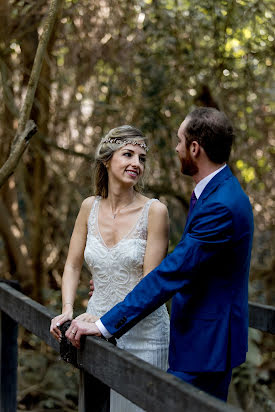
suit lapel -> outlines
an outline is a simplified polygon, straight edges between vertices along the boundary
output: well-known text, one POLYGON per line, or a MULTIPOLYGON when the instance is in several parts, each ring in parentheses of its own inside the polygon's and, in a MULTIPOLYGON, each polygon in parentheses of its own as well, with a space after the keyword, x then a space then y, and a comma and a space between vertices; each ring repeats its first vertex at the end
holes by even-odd
POLYGON ((202 206, 204 201, 214 192, 216 191, 218 187, 222 184, 229 178, 233 176, 231 171, 229 167, 227 166, 214 176, 206 186, 203 191, 196 203, 196 204, 188 220, 187 220, 183 235, 184 236, 187 232, 190 225, 194 217, 198 212, 202 206))

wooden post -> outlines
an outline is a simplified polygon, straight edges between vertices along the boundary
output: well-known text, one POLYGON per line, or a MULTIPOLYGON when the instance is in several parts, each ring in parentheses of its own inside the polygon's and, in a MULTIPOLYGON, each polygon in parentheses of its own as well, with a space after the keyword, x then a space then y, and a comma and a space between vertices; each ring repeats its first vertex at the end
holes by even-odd
POLYGON ((18 325, 11 317, 4 312, 0 310, 0 362, 1 366, 0 387, 0 412, 16 412, 17 408, 16 398, 17 390, 17 355, 18 351, 17 347, 18 325))
POLYGON ((110 388, 102 382, 96 378, 84 371, 80 369, 79 394, 78 412, 89 412, 91 411, 96 412, 110 412, 110 388))
MULTIPOLYGON (((78 411, 81 412, 109 412, 110 408, 110 388, 99 380, 86 372, 82 369, 80 369, 79 392, 79 396, 78 411)), ((68 321, 60 326, 62 336, 60 344, 60 352, 61 358, 65 361, 70 363, 77 367, 80 366, 78 361, 77 350, 70 342, 66 337, 65 334, 71 323, 71 321, 68 321)))
MULTIPOLYGON (((17 368, 18 348, 17 344, 18 330, 18 323, 15 321, 7 314, 3 311, 0 311, 0 363, 1 367, 0 380, 0 412, 16 412, 17 408, 17 368)), ((0 281, 11 286, 17 290, 21 290, 18 281, 0 279, 0 281)))

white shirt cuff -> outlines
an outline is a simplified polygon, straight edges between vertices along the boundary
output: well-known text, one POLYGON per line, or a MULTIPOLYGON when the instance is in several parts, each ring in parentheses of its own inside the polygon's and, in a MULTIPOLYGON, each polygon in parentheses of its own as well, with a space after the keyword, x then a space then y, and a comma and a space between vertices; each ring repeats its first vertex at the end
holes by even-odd
POLYGON ((99 318, 95 323, 95 324, 98 328, 103 336, 107 339, 111 338, 113 335, 109 333, 109 332, 105 327, 99 318))

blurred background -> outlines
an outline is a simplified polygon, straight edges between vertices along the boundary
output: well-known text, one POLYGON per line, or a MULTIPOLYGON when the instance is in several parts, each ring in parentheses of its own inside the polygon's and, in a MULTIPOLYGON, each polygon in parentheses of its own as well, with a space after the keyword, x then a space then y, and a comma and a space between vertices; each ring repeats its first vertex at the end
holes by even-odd
MULTIPOLYGON (((124 124, 130 124, 139 128, 149 137, 150 146, 145 193, 150 197, 157 197, 168 206, 171 222, 170 251, 175 247, 183 231, 193 184, 190 178, 181 176, 179 164, 175 151, 177 130, 187 113, 196 106, 216 107, 226 113, 235 127, 236 139, 229 164, 250 198, 255 216, 255 234, 250 279, 250 300, 275 306, 274 249, 274 215, 275 187, 272 172, 275 151, 274 120, 274 25, 274 2, 270 0, 131 0, 66 0, 50 39, 30 118, 36 122, 38 129, 15 172, 2 188, 0 195, 0 278, 19 280, 23 292, 46 306, 55 314, 61 311, 61 278, 75 219, 83 199, 93 194, 92 177, 95 149, 100 139, 112 128, 124 124)), ((18 124, 19 113, 26 90, 43 23, 49 9, 49 0, 0 0, 0 166, 7 159, 18 124)), ((78 371, 60 361, 57 355, 27 331, 20 329, 20 337, 18 409, 30 411, 58 410, 76 411, 78 371)), ((271 335, 251 329, 247 362, 234 371, 229 401, 248 411, 275 411, 275 345, 271 335)), ((82 313, 87 305, 90 274, 84 263, 75 312, 82 313)))

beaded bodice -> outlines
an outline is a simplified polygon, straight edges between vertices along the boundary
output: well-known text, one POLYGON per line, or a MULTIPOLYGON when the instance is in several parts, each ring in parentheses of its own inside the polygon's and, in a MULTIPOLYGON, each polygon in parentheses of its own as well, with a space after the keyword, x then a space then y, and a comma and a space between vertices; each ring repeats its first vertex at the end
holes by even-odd
POLYGON ((88 231, 84 258, 89 267, 93 277, 94 285, 94 293, 88 304, 88 312, 101 316, 124 298, 136 285, 141 279, 143 275, 143 264, 146 246, 148 218, 148 213, 150 206, 157 199, 151 199, 147 201, 142 211, 135 224, 128 234, 121 239, 117 244, 112 247, 107 247, 100 233, 98 222, 98 214, 100 201, 101 197, 96 197, 94 201, 88 221, 88 231))

